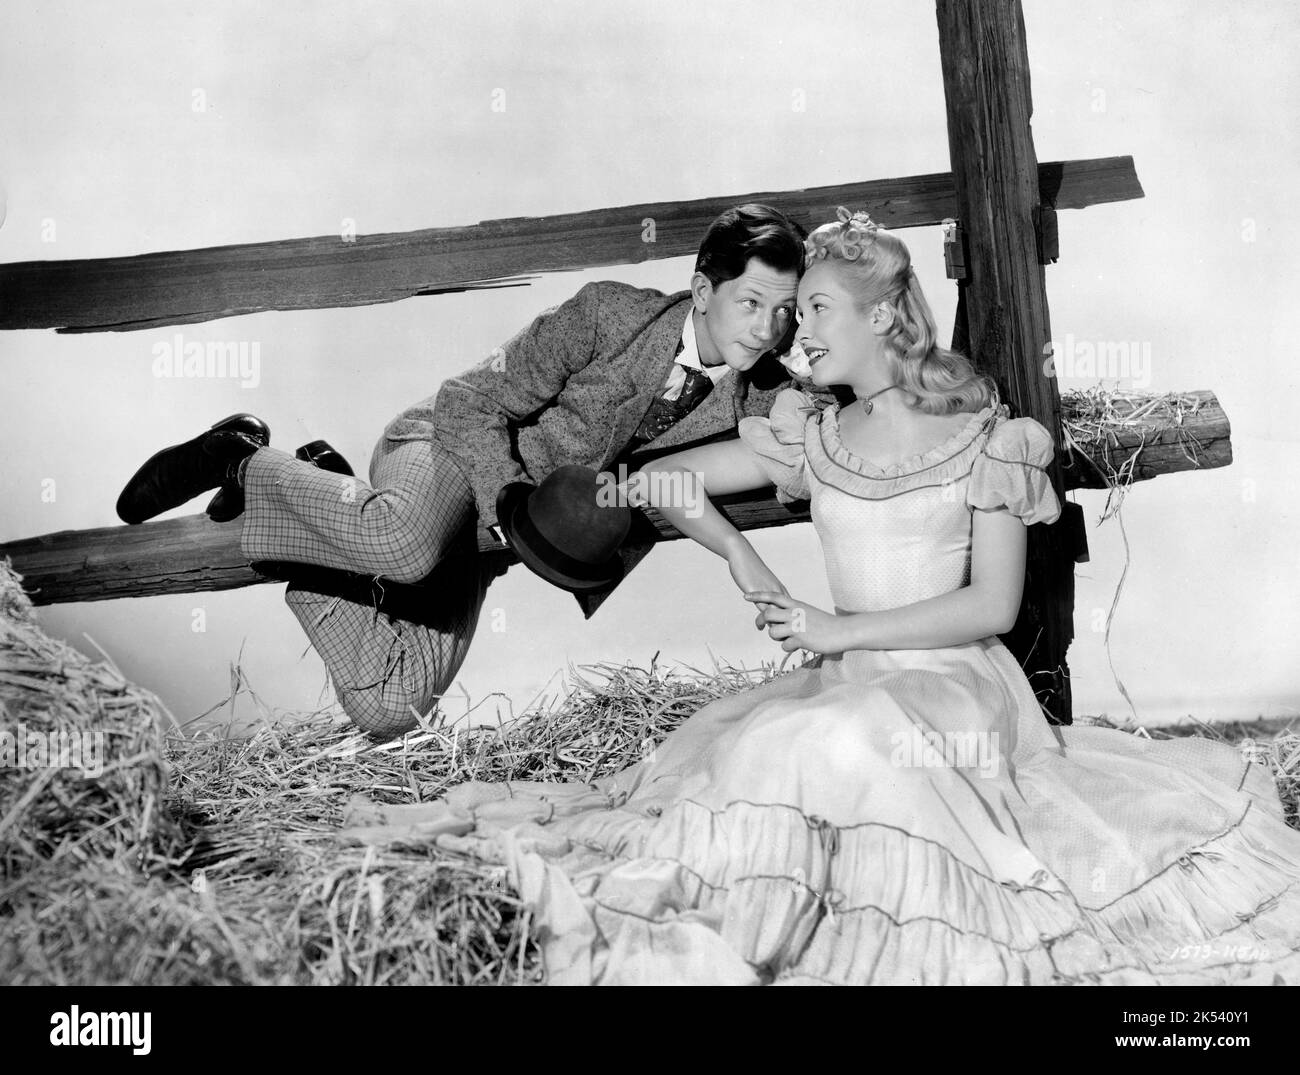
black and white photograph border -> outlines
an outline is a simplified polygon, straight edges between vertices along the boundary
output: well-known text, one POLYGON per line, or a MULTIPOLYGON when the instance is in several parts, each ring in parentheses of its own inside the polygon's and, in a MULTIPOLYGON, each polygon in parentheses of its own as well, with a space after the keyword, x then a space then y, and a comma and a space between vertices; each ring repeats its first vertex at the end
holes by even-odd
MULTIPOLYGON (((0 356, 8 384, 0 444, 0 982, 22 986, 619 984, 1100 985, 1290 985, 1300 983, 1300 703, 1295 374, 1283 333, 1298 274, 1291 194, 1300 85, 1292 58, 1300 10, 1288 2, 979 0, 505 3, 18 0, 0 12, 0 356)), ((103 1044, 90 1012, 60 1024, 65 1044, 103 1044)), ((1237 1033, 1168 1017, 1158 1036, 1237 1033)))

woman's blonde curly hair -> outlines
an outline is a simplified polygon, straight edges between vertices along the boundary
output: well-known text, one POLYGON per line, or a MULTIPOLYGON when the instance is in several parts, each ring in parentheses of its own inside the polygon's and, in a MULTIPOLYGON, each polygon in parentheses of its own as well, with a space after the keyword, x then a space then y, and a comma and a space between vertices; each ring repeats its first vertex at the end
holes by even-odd
POLYGON ((864 312, 883 302, 891 305, 896 317, 886 341, 891 364, 890 380, 901 388, 909 405, 929 414, 948 414, 978 410, 997 403, 997 389, 990 379, 976 371, 966 356, 938 345, 935 320, 911 264, 910 253, 903 242, 874 223, 865 212, 838 208, 837 220, 815 229, 805 242, 805 268, 820 260, 834 259, 855 293, 857 307, 864 312))

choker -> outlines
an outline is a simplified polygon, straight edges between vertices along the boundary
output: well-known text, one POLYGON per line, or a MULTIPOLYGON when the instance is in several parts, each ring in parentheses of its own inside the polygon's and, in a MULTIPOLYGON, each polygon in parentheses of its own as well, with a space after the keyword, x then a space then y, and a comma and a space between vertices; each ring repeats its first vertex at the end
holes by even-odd
POLYGON ((873 393, 866 397, 858 400, 862 405, 865 414, 872 414, 874 398, 892 389, 900 387, 897 385, 891 385, 873 393))

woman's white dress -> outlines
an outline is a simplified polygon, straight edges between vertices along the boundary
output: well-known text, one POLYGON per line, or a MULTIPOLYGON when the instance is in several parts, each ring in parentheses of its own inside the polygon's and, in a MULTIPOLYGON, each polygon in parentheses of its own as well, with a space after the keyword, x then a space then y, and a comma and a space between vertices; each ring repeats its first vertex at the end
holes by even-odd
MULTIPOLYGON (((1300 833, 1287 826, 1269 772, 1224 744, 1197 738, 1155 741, 1112 729, 1049 726, 1019 665, 995 636, 948 649, 848 651, 702 708, 638 765, 589 785, 524 782, 462 784, 432 807, 372 808, 356 816, 360 840, 429 840, 504 866, 536 917, 548 978, 551 983, 1126 983, 1300 982, 1300 833)), ((969 580, 973 510, 1008 509, 1028 524, 1055 520, 1060 508, 1045 474, 1053 443, 1042 425, 986 407, 942 446, 884 469, 844 448, 835 407, 820 412, 806 395, 787 390, 766 419, 743 419, 739 434, 758 453, 784 500, 809 498, 837 610, 885 610, 953 591, 969 580)))

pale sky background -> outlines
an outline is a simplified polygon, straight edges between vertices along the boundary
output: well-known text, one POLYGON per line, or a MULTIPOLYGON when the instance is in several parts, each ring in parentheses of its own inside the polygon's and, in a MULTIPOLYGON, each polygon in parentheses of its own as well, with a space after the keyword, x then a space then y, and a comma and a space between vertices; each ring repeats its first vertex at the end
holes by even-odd
MULTIPOLYGON (((935 14, 929 2, 389 3, 8 3, 0 13, 0 181, 6 197, 0 261, 96 257, 328 234, 352 217, 363 234, 636 203, 786 189, 949 170, 935 14), (505 90, 505 112, 491 110, 495 89, 505 90)), ((1297 377, 1289 321, 1297 289, 1297 5, 1290 2, 1025 2, 1039 160, 1133 154, 1146 199, 1060 215, 1061 262, 1046 271, 1054 337, 1150 344, 1153 390, 1214 389, 1233 422, 1231 468, 1165 477, 1133 487, 1123 511, 1133 559, 1111 637, 1114 661, 1144 722, 1300 714, 1297 377)), ((687 285, 691 262, 680 259, 547 277, 526 288, 345 309, 250 316, 182 327, 185 339, 259 342, 261 384, 154 378, 151 348, 177 331, 59 336, 46 330, 0 334, 6 401, 0 435, 0 539, 117 523, 113 505, 123 482, 148 455, 240 410, 263 416, 281 448, 324 436, 362 471, 383 424, 591 279, 611 278, 672 292, 687 285)), ((758 664, 781 650, 756 630, 720 559, 684 541, 658 548, 589 622, 571 598, 517 567, 492 588, 461 684, 468 698, 518 712, 567 667, 603 661, 758 664)), ((45 628, 94 654, 87 633, 185 721, 224 699, 235 660, 267 706, 303 711, 330 699, 326 676, 275 585, 234 591, 44 607, 45 628)), ((1081 492, 1093 562, 1079 567, 1073 670, 1076 713, 1128 713, 1110 674, 1099 629, 1124 564, 1117 523, 1096 524, 1104 496, 1081 492)), ((796 596, 829 605, 816 535, 803 524, 754 534, 754 543, 796 596)), ((955 305, 936 228, 904 232, 946 337, 955 305)))

